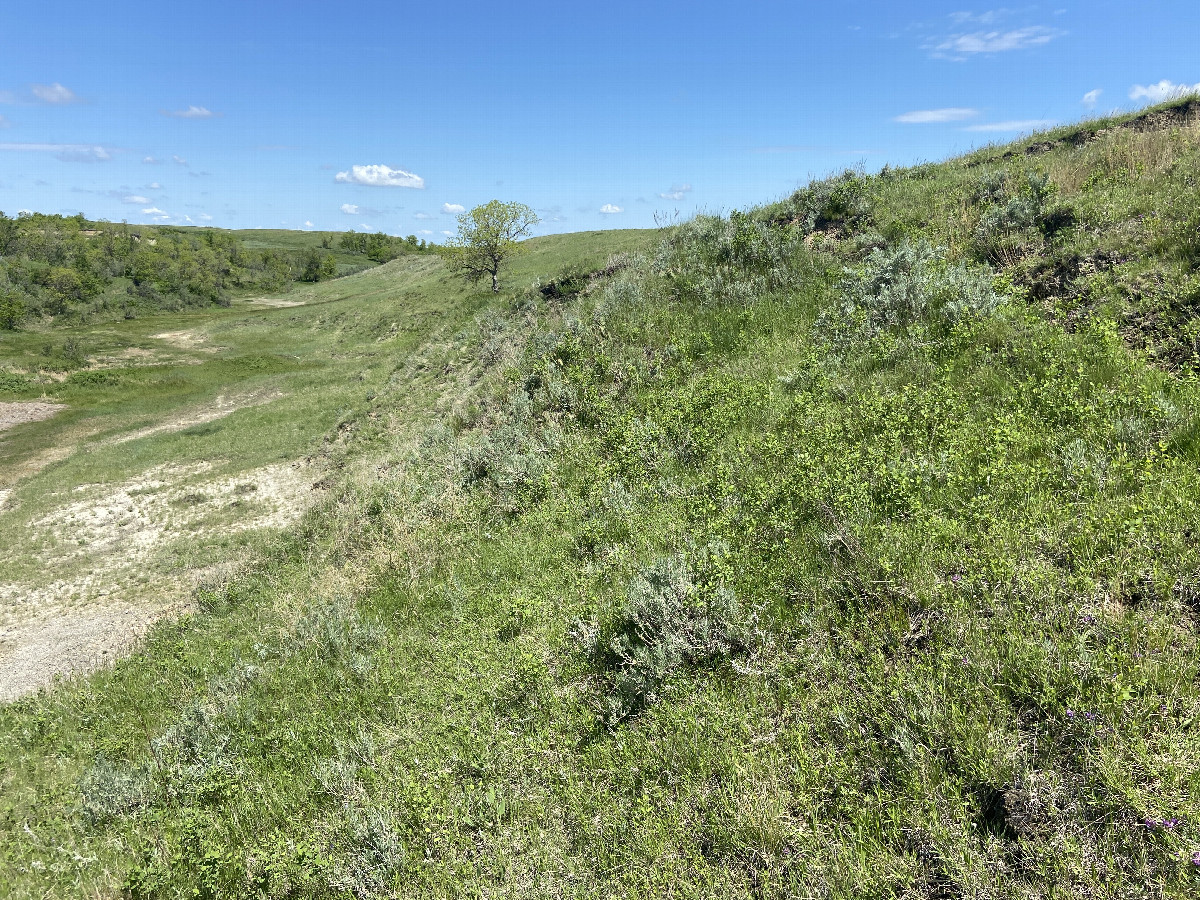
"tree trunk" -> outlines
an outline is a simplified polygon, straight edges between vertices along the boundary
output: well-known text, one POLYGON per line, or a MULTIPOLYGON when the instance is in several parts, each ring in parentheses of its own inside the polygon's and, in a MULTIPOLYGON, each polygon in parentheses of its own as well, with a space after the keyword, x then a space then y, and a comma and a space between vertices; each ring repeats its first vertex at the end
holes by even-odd
POLYGON ((492 289, 494 293, 499 293, 498 275, 498 271, 493 269, 491 273, 492 281, 492 289))

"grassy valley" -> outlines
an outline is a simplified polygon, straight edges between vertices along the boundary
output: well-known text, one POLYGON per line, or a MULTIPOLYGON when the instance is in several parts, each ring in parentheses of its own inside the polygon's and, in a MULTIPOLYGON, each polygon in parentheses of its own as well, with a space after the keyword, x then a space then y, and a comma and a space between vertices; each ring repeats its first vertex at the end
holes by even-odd
POLYGON ((1200 300, 1200 119, 1193 99, 1089 123, 933 165, 831 176, 773 204, 651 232, 602 232, 533 239, 496 296, 449 279, 435 254, 408 254, 376 268, 252 302, 117 321, 5 332, 0 339, 0 400, 63 403, 56 416, 4 432, 0 455, 5 626, 29 640, 54 617, 85 618, 114 594, 152 626, 133 654, 0 706, 0 881, 12 896, 511 897, 1187 897, 1200 886, 1200 517, 1200 421, 1195 311, 1200 300), (20 599, 75 578, 64 596, 20 599))

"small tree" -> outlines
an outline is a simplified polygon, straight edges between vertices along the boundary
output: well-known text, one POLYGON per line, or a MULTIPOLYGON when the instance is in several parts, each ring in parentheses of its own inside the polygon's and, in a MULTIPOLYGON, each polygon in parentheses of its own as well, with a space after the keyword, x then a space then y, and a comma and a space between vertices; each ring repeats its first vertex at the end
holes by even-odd
POLYGON ((448 241, 444 253, 448 269, 475 284, 490 274, 493 292, 499 292, 499 273, 505 262, 520 250, 518 239, 527 235, 539 219, 532 209, 524 204, 494 200, 484 205, 476 207, 458 216, 458 234, 448 241))

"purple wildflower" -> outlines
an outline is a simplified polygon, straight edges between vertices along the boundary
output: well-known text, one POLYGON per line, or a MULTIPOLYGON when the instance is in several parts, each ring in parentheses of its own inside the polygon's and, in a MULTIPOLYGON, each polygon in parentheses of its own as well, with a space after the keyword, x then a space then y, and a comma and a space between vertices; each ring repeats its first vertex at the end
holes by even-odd
POLYGON ((951 576, 951 583, 957 584, 961 582, 962 578, 960 574, 956 573, 951 576))
POLYGON ((1070 709, 1066 709, 1066 716, 1069 718, 1074 718, 1076 714, 1074 710, 1070 709))
POLYGON ((1200 851, 1198 851, 1193 854, 1191 861, 1194 866, 1200 867, 1200 851))

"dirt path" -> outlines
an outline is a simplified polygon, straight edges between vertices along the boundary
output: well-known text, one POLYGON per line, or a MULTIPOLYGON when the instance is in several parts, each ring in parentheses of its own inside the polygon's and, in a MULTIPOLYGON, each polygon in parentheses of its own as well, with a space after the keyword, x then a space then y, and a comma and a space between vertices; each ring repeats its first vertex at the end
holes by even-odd
POLYGON ((54 677, 95 670, 111 663, 137 643, 153 623, 168 613, 169 609, 120 604, 116 605, 41 610, 35 618, 8 626, 0 626, 0 703, 16 699, 53 683, 54 677))
POLYGON ((43 402, 0 402, 0 431, 22 424, 39 421, 50 418, 63 409, 65 405, 43 402))

